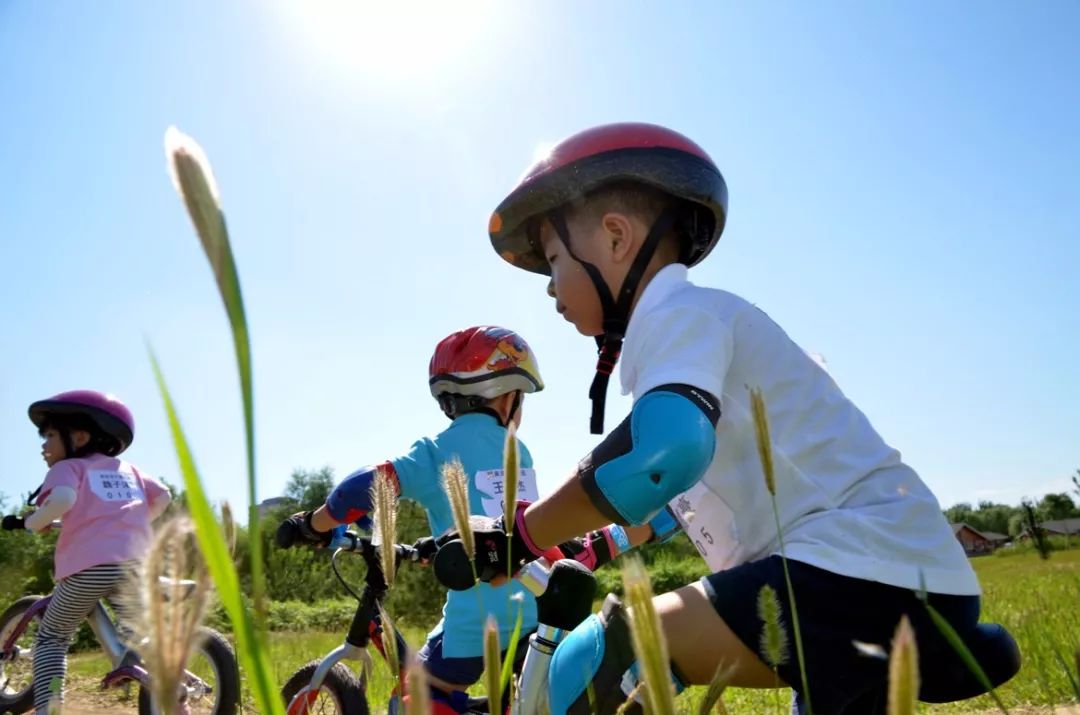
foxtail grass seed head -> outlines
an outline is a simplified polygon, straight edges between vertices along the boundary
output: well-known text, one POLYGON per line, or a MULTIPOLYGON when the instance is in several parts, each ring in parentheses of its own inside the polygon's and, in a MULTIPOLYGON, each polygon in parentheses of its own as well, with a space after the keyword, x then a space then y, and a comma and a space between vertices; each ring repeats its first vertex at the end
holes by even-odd
POLYGON ((888 715, 914 715, 919 687, 918 656, 914 632, 906 615, 901 618, 894 637, 890 656, 889 671, 888 715))
POLYGON ((469 555, 475 556, 475 539, 469 522, 470 510, 468 493, 467 478, 464 468, 459 458, 455 457, 442 466, 443 486, 449 500, 456 529, 469 555))
POLYGON ((497 623, 493 616, 489 615, 486 621, 484 629, 484 647, 483 651, 485 688, 487 692, 490 713, 498 713, 500 709, 501 697, 501 673, 499 633, 497 623))
POLYGON ((220 192, 209 161, 205 152, 196 140, 180 131, 176 126, 169 126, 165 134, 165 146, 169 175, 175 189, 183 197, 188 191, 196 172, 202 177, 201 182, 216 205, 220 205, 220 192))
POLYGON ((513 532, 516 510, 519 479, 520 475, 519 466, 519 450, 515 426, 512 422, 508 426, 504 450, 504 522, 506 531, 509 535, 513 532))
POLYGON ((756 441, 767 489, 771 494, 776 495, 775 475, 773 464, 772 445, 770 436, 767 412, 765 402, 761 391, 758 387, 750 390, 752 416, 754 424, 756 441))
POLYGON ((431 709, 427 674, 422 662, 413 658, 408 667, 406 675, 407 683, 406 691, 408 695, 405 709, 406 715, 430 715, 431 709))
POLYGON ((647 709, 652 715, 675 715, 673 688, 669 674, 669 651, 653 602, 653 594, 648 574, 640 558, 636 555, 626 556, 622 572, 626 604, 630 612, 630 623, 633 646, 645 686, 647 709))
POLYGON ((222 505, 221 509, 222 521, 222 528, 227 546, 231 555, 235 556, 237 539, 237 532, 236 525, 230 505, 226 500, 222 505))
POLYGON ((151 686, 153 698, 160 713, 170 715, 179 712, 178 694, 189 659, 199 644, 199 629, 208 599, 208 577, 194 538, 194 528, 188 518, 178 517, 169 521, 158 531, 143 566, 142 590, 144 621, 142 625, 148 644, 141 652, 153 677, 151 686), (193 591, 188 595, 183 579, 194 580, 193 591))
POLYGON ((381 638, 388 668, 390 669, 392 679, 395 681, 400 677, 401 671, 400 655, 398 651, 396 629, 390 617, 383 608, 382 604, 378 603, 378 609, 382 630, 381 638))
POLYGON ((759 618, 763 621, 763 628, 760 645, 760 650, 767 664, 774 670, 787 662, 789 655, 787 633, 783 626, 781 606, 776 590, 767 584, 760 589, 757 599, 757 610, 759 618))
POLYGON ((715 672, 700 703, 697 711, 698 715, 708 715, 715 705, 718 712, 726 712, 722 700, 722 696, 734 672, 734 667, 721 662, 715 672))
POLYGON ((384 468, 379 467, 376 472, 376 476, 371 488, 371 494, 374 511, 375 526, 380 547, 380 556, 383 573, 387 584, 392 586, 396 573, 396 555, 394 547, 397 539, 397 499, 396 490, 390 477, 384 468))

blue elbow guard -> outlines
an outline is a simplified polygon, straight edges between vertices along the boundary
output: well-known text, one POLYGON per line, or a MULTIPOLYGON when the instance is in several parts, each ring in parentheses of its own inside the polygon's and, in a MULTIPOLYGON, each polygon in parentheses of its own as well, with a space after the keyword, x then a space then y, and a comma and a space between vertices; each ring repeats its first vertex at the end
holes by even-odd
MULTIPOLYGON (((332 491, 326 503, 330 515, 340 523, 356 523, 361 529, 370 530, 372 525, 370 515, 373 505, 371 499, 371 489, 379 469, 383 470, 397 486, 397 475, 391 463, 387 462, 376 466, 365 467, 349 475, 332 491)), ((396 489, 400 493, 400 486, 396 489)))
POLYGON ((682 529, 681 525, 675 517, 670 507, 665 507, 658 512, 648 523, 652 530, 653 535, 649 543, 665 543, 676 536, 682 529))
POLYGON ((642 396, 635 404, 631 413, 579 466, 582 483, 594 505, 608 518, 620 525, 647 523, 670 500, 693 485, 705 472, 712 460, 716 444, 715 426, 720 416, 718 401, 712 395, 692 386, 679 384, 660 386, 642 396))

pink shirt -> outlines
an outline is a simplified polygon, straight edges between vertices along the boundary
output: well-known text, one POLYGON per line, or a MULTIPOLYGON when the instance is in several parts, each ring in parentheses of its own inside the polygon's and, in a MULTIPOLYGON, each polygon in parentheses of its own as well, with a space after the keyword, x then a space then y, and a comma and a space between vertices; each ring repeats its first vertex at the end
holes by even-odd
POLYGON ((65 514, 55 553, 55 579, 61 579, 96 565, 141 559, 150 545, 151 529, 150 504, 168 493, 158 481, 141 474, 134 466, 119 459, 102 455, 93 455, 89 457, 62 460, 49 469, 37 501, 39 506, 56 487, 71 487, 77 494, 74 506, 65 514))

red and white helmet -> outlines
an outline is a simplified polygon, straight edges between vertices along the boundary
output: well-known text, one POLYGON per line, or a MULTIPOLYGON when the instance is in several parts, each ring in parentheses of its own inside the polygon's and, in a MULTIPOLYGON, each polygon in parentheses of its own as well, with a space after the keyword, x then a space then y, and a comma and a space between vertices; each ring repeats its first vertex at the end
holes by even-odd
POLYGON ((446 337, 437 346, 429 364, 429 384, 432 395, 437 399, 445 395, 459 395, 489 399, 516 391, 527 393, 538 392, 544 387, 535 356, 526 341, 512 330, 494 326, 477 326, 458 331, 446 337))

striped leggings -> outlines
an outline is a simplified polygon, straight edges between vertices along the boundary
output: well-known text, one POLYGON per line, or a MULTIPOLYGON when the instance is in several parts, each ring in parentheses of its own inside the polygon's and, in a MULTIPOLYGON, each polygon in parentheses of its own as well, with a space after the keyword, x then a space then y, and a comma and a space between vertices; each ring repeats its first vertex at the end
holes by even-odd
MULTIPOLYGON (((50 701, 56 699, 63 700, 63 685, 67 667, 67 650, 79 626, 88 616, 100 600, 114 595, 131 577, 133 565, 129 563, 112 563, 91 567, 63 579, 58 583, 39 626, 33 651, 33 685, 35 712, 41 715, 47 714, 50 701)), ((131 611, 123 599, 113 598, 109 601, 120 623, 127 622, 131 611)))

